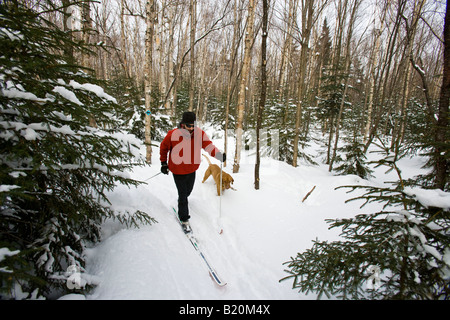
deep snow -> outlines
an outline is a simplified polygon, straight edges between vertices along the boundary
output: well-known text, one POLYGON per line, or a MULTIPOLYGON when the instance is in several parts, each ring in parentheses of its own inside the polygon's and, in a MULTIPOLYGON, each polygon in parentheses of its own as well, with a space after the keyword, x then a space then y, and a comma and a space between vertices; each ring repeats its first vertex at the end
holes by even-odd
MULTIPOLYGON (((177 204, 177 194, 172 175, 159 175, 136 188, 120 186, 109 195, 114 208, 133 212, 138 209, 146 212, 159 222, 154 225, 128 229, 111 220, 103 226, 103 241, 88 251, 86 273, 99 277, 99 283, 87 296, 69 295, 62 299, 108 299, 211 300, 265 300, 316 299, 314 293, 307 296, 292 289, 292 280, 278 282, 287 275, 282 264, 300 252, 312 246, 312 240, 334 240, 339 238, 339 230, 329 230, 325 219, 350 217, 363 212, 371 213, 378 209, 377 204, 370 204, 360 210, 361 201, 345 204, 345 200, 357 196, 356 192, 348 194, 344 189, 335 190, 337 186, 379 184, 397 179, 392 173, 386 175, 383 168, 376 169, 374 178, 368 181, 355 176, 336 176, 328 172, 326 165, 315 166, 303 164, 296 168, 271 158, 263 158, 261 168, 261 187, 258 191, 254 189, 254 151, 243 151, 240 173, 232 174, 233 150, 228 150, 228 166, 223 169, 234 177, 236 191, 226 190, 220 202, 212 177, 202 185, 203 175, 208 165, 203 157, 189 201, 192 227, 202 249, 222 279, 228 284, 224 287, 218 287, 210 278, 203 262, 181 231, 171 208, 177 204), (315 186, 314 190, 302 204, 302 199, 315 186), (219 235, 219 221, 224 232, 219 235)), ((152 166, 138 167, 129 173, 132 178, 142 181, 160 172, 159 148, 153 147, 152 166)), ((401 159, 400 165, 405 179, 420 173, 425 159, 418 157, 401 159)), ((223 139, 207 131, 217 147, 223 149, 223 139)), ((319 147, 315 144, 309 152, 316 154, 319 147)))

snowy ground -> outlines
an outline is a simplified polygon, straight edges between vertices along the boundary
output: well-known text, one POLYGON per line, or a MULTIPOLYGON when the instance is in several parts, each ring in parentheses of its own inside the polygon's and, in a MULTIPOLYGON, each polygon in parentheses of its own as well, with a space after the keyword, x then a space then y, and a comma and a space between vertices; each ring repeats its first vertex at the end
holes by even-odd
MULTIPOLYGON (((191 225, 202 249, 221 277, 228 285, 219 288, 210 278, 203 262, 180 229, 171 208, 177 204, 177 193, 172 176, 159 175, 138 188, 118 187, 111 195, 112 206, 133 212, 138 209, 148 213, 159 223, 137 229, 127 229, 114 222, 106 223, 104 227, 104 240, 94 248, 89 249, 86 272, 99 277, 100 283, 85 299, 92 299, 229 300, 268 300, 315 299, 314 295, 307 296, 292 289, 292 281, 278 281, 286 275, 283 264, 296 254, 312 246, 312 240, 336 240, 339 235, 338 230, 329 230, 325 219, 349 217, 362 212, 357 202, 343 203, 346 199, 356 196, 356 192, 348 195, 344 189, 334 190, 337 186, 379 184, 387 180, 397 180, 393 174, 386 176, 382 167, 375 172, 377 177, 367 182, 356 176, 335 176, 329 173, 326 166, 299 165, 296 169, 285 163, 268 158, 263 158, 261 170, 261 188, 258 192, 253 187, 254 159, 251 151, 244 152, 239 174, 232 174, 231 161, 233 150, 228 150, 229 165, 223 169, 234 177, 234 187, 237 191, 227 190, 221 200, 221 219, 223 233, 219 235, 219 198, 212 178, 202 184, 203 175, 208 165, 204 158, 197 173, 195 186, 190 201, 191 225), (314 190, 303 204, 302 199, 315 186, 314 190)), ((153 148, 153 167, 137 167, 129 175, 138 180, 144 180, 159 172, 159 148, 153 148)), ((400 164, 405 179, 419 173, 425 159, 417 157, 402 160, 400 164)), ((218 148, 223 148, 223 140, 211 137, 218 148)), ((376 212, 376 205, 364 207, 364 212, 376 212)))

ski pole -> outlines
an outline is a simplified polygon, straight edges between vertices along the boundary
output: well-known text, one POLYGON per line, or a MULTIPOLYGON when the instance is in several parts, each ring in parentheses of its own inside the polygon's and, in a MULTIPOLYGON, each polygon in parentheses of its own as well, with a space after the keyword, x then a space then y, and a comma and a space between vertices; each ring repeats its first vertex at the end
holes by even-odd
POLYGON ((162 173, 163 172, 160 172, 156 174, 149 178, 145 180, 144 181, 144 182, 152 179, 162 173))
POLYGON ((221 216, 222 212, 221 208, 222 190, 222 177, 223 161, 221 161, 220 170, 220 184, 219 191, 220 189, 219 195, 220 193, 219 202, 219 224, 220 230, 219 234, 221 234, 223 233, 223 229, 221 221, 221 216))

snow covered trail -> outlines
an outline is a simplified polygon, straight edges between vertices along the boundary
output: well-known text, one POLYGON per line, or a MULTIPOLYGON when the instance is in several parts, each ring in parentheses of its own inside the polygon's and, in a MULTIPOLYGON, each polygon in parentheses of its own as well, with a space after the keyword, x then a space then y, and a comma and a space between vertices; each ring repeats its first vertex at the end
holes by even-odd
MULTIPOLYGON (((260 191, 254 190, 254 166, 248 154, 244 152, 239 173, 233 175, 231 167, 223 168, 236 180, 233 186, 237 191, 226 190, 221 200, 223 234, 219 234, 219 199, 212 177, 202 184, 203 175, 208 165, 204 158, 197 173, 195 185, 189 201, 192 228, 201 248, 223 281, 227 282, 226 286, 218 287, 210 278, 204 263, 181 230, 172 210, 177 205, 177 192, 172 176, 159 175, 137 188, 119 187, 109 196, 114 208, 133 212, 138 209, 144 211, 157 220, 156 224, 135 229, 127 229, 115 222, 105 223, 103 242, 88 251, 87 272, 99 277, 100 282, 86 298, 91 299, 225 300, 265 300, 316 299, 315 295, 306 296, 292 289, 292 280, 278 282, 286 275, 283 264, 298 253, 312 247, 312 240, 336 240, 339 236, 339 230, 329 230, 325 219, 350 217, 362 212, 357 201, 345 204, 345 200, 357 196, 356 191, 350 195, 343 189, 335 190, 339 185, 364 185, 381 182, 363 180, 356 176, 335 176, 329 173, 325 166, 302 166, 294 168, 288 164, 267 158, 262 159, 260 191), (302 199, 315 185, 316 187, 303 204, 302 199)), ((137 167, 130 174, 132 178, 143 181, 159 172, 159 148, 153 148, 153 167, 137 167)), ((412 161, 412 167, 405 167, 417 175, 417 162, 412 161)), ((364 212, 375 212, 374 203, 364 207, 364 212)))
MULTIPOLYGON (((119 186, 111 196, 114 207, 130 210, 139 209, 147 212, 159 222, 155 225, 143 227, 139 229, 126 229, 113 222, 105 226, 105 240, 99 245, 89 251, 88 272, 100 276, 101 282, 87 298, 92 299, 277 299, 282 298, 298 299, 298 294, 290 288, 290 283, 279 284, 278 280, 284 276, 282 263, 290 258, 288 254, 275 263, 269 253, 279 245, 272 241, 266 242, 274 236, 274 230, 270 230, 271 216, 261 211, 260 205, 252 207, 252 198, 247 197, 248 181, 244 179, 235 183, 236 191, 227 190, 222 198, 222 210, 223 234, 219 234, 218 222, 219 214, 219 198, 215 193, 214 182, 211 178, 202 185, 203 174, 207 167, 207 163, 203 163, 197 173, 196 182, 190 201, 191 223, 202 250, 225 282, 229 283, 220 289, 209 277, 206 267, 183 233, 175 219, 171 207, 176 206, 177 195, 172 176, 159 175, 147 184, 134 189, 119 186)), ((159 171, 159 166, 155 165, 151 168, 137 168, 132 174, 133 178, 144 180, 159 171)), ((159 163, 157 158, 153 163, 159 163)))

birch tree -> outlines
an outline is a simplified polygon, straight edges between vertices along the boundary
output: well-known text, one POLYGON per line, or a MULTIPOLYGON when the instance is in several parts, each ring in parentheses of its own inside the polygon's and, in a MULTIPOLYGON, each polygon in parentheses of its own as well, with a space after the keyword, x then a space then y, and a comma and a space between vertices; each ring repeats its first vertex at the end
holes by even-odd
POLYGON ((233 173, 239 172, 243 135, 243 126, 244 114, 246 98, 246 90, 248 82, 249 73, 250 69, 251 55, 252 44, 253 38, 254 18, 255 12, 255 0, 249 0, 248 9, 247 25, 246 29, 245 40, 243 64, 240 83, 239 87, 238 98, 237 110, 236 135, 236 146, 233 169, 233 173))
POLYGON ((312 29, 320 14, 327 4, 327 1, 302 0, 301 4, 302 26, 300 31, 301 39, 301 51, 300 55, 299 78, 296 115, 294 143, 292 166, 296 167, 299 153, 300 125, 301 121, 303 104, 307 87, 307 64, 309 52, 309 45, 312 29))
POLYGON ((416 31, 422 10, 426 0, 415 0, 414 4, 412 17, 410 22, 405 16, 404 18, 407 32, 406 39, 405 51, 403 59, 404 69, 403 73, 404 77, 402 92, 401 104, 398 111, 400 115, 400 119, 398 121, 398 125, 394 126, 393 138, 391 147, 397 152, 401 143, 403 140, 404 132, 406 124, 406 117, 407 115, 406 110, 410 92, 411 72, 411 68, 410 57, 412 53, 416 31))
POLYGON ((300 133, 300 126, 302 111, 302 107, 303 101, 306 85, 306 79, 307 57, 309 49, 309 44, 313 21, 314 15, 314 0, 302 0, 302 17, 301 40, 300 66, 299 71, 299 76, 298 97, 296 115, 294 143, 293 156, 293 161, 292 165, 297 168, 298 153, 298 149, 300 133))
MULTIPOLYGON (((175 25, 177 10, 177 6, 172 5, 168 7, 169 13, 169 33, 168 46, 167 44, 168 50, 167 56, 168 66, 168 81, 165 87, 167 91, 168 83, 172 82, 174 78, 174 61, 172 53, 175 47, 174 42, 175 25)), ((175 98, 174 91, 172 90, 168 92, 169 98, 165 105, 166 112, 172 117, 176 116, 174 108, 175 98)), ((163 92, 165 95, 166 91, 163 92)))
MULTIPOLYGON (((380 50, 381 40, 381 36, 383 32, 384 26, 387 10, 388 5, 386 1, 383 7, 381 16, 380 21, 380 28, 374 28, 374 44, 373 49, 370 60, 370 64, 371 72, 370 72, 368 96, 367 109, 367 115, 366 124, 364 130, 364 143, 368 142, 370 127, 372 120, 372 114, 374 101, 375 81, 376 81, 377 67, 379 63, 380 50)), ((376 24, 376 17, 374 17, 374 27, 376 24)), ((377 2, 376 11, 379 5, 377 2)))
POLYGON ((281 100, 283 100, 290 96, 290 90, 291 86, 289 83, 289 74, 290 66, 292 62, 292 54, 294 50, 293 37, 294 27, 296 15, 298 4, 298 0, 289 0, 288 16, 287 18, 285 34, 285 39, 281 56, 280 70, 278 84, 279 82, 279 96, 281 100))
MULTIPOLYGON (((86 45, 89 45, 91 42, 92 22, 91 13, 91 5, 90 1, 85 1, 81 3, 82 28, 82 34, 83 40, 86 45)), ((90 55, 88 51, 87 51, 82 51, 82 65, 87 68, 91 68, 90 55)))
POLYGON ((127 48, 127 43, 128 39, 125 31, 126 29, 125 16, 126 0, 121 0, 120 7, 120 24, 121 26, 120 30, 120 34, 121 42, 120 40, 121 48, 121 54, 125 76, 128 78, 130 76, 129 69, 129 64, 127 54, 128 49, 127 48))
MULTIPOLYGON (((72 41, 72 27, 73 29, 72 22, 72 18, 73 20, 72 13, 73 9, 71 4, 71 0, 62 0, 63 10, 63 29, 67 36, 70 41, 72 41)), ((73 62, 74 58, 73 54, 73 47, 71 46, 66 46, 62 49, 64 49, 65 57, 71 62, 73 62)))
POLYGON ((331 172, 336 156, 338 146, 341 120, 343 115, 344 107, 349 84, 349 77, 351 61, 351 41, 353 34, 354 30, 357 11, 361 3, 361 0, 354 0, 351 8, 350 17, 347 34, 346 45, 344 70, 345 78, 344 90, 340 104, 339 113, 336 122, 335 140, 334 143, 333 154, 330 160, 329 167, 329 171, 331 172))
POLYGON ((151 164, 152 149, 151 146, 151 95, 152 75, 153 53, 153 38, 154 34, 155 14, 155 0, 147 0, 146 5, 146 24, 145 53, 145 69, 144 73, 145 91, 145 135, 146 155, 146 159, 147 163, 151 164))
POLYGON ((195 44, 196 36, 195 38, 196 30, 196 9, 197 5, 196 4, 197 0, 190 0, 190 61, 191 65, 190 70, 190 76, 189 99, 189 111, 193 111, 194 100, 195 88, 195 69, 196 65, 195 60, 195 44))
POLYGON ((435 149, 435 168, 436 174, 435 187, 445 190, 448 181, 449 161, 449 115, 450 93, 450 4, 447 2, 445 18, 444 33, 443 31, 444 39, 443 68, 443 76, 439 102, 438 118, 435 135, 436 144, 435 149))
MULTIPOLYGON (((405 6, 405 2, 399 2, 396 8, 395 18, 393 20, 393 24, 390 28, 387 26, 388 31, 390 34, 388 38, 385 57, 381 64, 381 69, 379 77, 379 87, 374 97, 378 102, 379 107, 374 116, 365 145, 364 153, 366 153, 369 147, 377 133, 384 114, 390 112, 390 108, 385 107, 388 103, 389 100, 395 100, 392 96, 394 92, 393 88, 395 87, 395 79, 392 75, 395 71, 396 67, 391 65, 395 64, 395 59, 397 48, 397 40, 400 36, 400 26, 401 20, 404 14, 405 6)), ((389 1, 386 1, 387 12, 391 15, 392 8, 393 4, 389 1)))
POLYGON ((256 152, 255 175, 255 179, 254 184, 256 190, 259 190, 260 184, 260 133, 264 108, 266 100, 267 82, 267 73, 266 69, 267 59, 267 48, 268 26, 268 22, 269 0, 263 0, 262 34, 261 55, 261 70, 260 93, 260 99, 258 107, 257 117, 256 134, 256 152))
MULTIPOLYGON (((229 69, 227 87, 227 93, 225 109, 224 141, 224 149, 226 153, 228 146, 228 138, 229 116, 229 112, 231 101, 233 94, 235 84, 236 64, 237 55, 239 46, 241 40, 240 33, 240 28, 242 17, 241 10, 239 10, 240 5, 240 0, 235 0, 234 3, 233 15, 234 19, 233 30, 233 37, 232 41, 231 50, 229 53, 230 58, 228 67, 229 69)), ((224 167, 226 167, 227 163, 225 160, 224 167)))
POLYGON ((177 12, 178 4, 163 0, 161 4, 161 9, 159 13, 159 21, 156 45, 155 54, 159 59, 159 80, 158 82, 161 95, 168 96, 163 103, 164 111, 167 115, 173 116, 174 90, 168 90, 169 84, 174 80, 174 63, 173 58, 175 23, 179 21, 176 16, 177 12))

